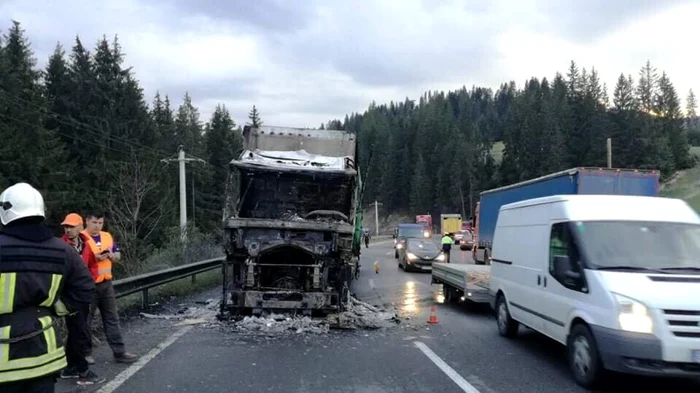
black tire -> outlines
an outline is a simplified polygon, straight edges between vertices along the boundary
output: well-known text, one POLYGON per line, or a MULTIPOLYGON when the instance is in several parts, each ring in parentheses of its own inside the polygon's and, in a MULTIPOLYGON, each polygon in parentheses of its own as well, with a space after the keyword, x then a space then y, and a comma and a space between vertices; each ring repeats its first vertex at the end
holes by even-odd
POLYGON ((505 297, 501 294, 497 299, 496 308, 496 320, 499 332, 500 335, 509 338, 514 338, 517 334, 520 323, 511 318, 508 307, 505 297))
POLYGON ((593 389, 599 386, 605 375, 596 342, 589 328, 584 323, 579 323, 573 327, 569 336, 567 344, 567 354, 569 367, 577 384, 586 389, 593 389))
POLYGON ((395 255, 394 256, 397 260, 398 258, 398 252, 399 251, 395 250, 395 255))
POLYGON ((443 291, 445 298, 445 303, 457 303, 457 302, 459 298, 457 295, 457 290, 452 287, 445 284, 443 284, 443 291))

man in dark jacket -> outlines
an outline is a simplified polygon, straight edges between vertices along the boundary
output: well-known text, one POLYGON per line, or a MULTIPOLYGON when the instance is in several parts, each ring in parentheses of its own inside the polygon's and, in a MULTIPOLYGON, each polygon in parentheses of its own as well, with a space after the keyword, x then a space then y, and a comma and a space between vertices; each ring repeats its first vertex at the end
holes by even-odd
MULTIPOLYGON (((93 371, 89 369, 89 365, 85 355, 90 348, 91 335, 89 331, 88 317, 89 313, 89 304, 83 308, 76 311, 74 315, 66 316, 66 325, 68 332, 66 347, 67 366, 60 374, 61 379, 78 378, 78 385, 89 385, 104 382, 105 378, 99 376, 93 371)), ((98 273, 97 261, 91 249, 87 244, 88 240, 86 235, 80 232, 84 229, 82 217, 76 213, 69 213, 61 223, 65 233, 62 240, 74 248, 90 271, 94 280, 98 273)))
POLYGON ((65 351, 56 334, 54 327, 58 319, 90 304, 94 293, 94 282, 88 269, 80 257, 68 244, 57 238, 42 224, 45 218, 44 199, 37 190, 25 183, 17 183, 0 194, 0 221, 4 227, 0 233, 0 393, 54 393, 56 374, 67 365, 65 351))

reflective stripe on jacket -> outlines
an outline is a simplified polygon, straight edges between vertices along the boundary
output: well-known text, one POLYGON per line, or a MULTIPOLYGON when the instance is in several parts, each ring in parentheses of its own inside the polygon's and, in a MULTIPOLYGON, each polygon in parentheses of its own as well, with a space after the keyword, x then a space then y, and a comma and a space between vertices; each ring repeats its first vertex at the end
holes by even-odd
POLYGON ((90 274, 78 256, 69 246, 59 239, 52 236, 48 230, 48 237, 39 233, 37 239, 31 240, 18 236, 40 232, 42 227, 35 225, 40 231, 35 231, 30 227, 16 229, 4 228, 0 236, 0 383, 31 379, 51 374, 59 371, 67 366, 65 351, 56 334, 54 323, 60 316, 67 315, 68 311, 61 298, 65 297, 64 288, 69 288, 71 293, 66 300, 88 304, 94 292, 94 284, 90 279, 90 274), (72 281, 66 284, 67 276, 72 281), (7 234, 16 230, 11 236, 7 234))
MULTIPOLYGON (((95 256, 100 254, 105 251, 111 251, 114 244, 112 236, 108 232, 100 231, 100 243, 99 247, 90 234, 85 231, 84 233, 87 235, 87 243, 95 256)), ((108 258, 103 260, 97 260, 97 265, 98 269, 97 276, 95 279, 95 283, 100 283, 106 280, 112 280, 112 260, 108 258)))

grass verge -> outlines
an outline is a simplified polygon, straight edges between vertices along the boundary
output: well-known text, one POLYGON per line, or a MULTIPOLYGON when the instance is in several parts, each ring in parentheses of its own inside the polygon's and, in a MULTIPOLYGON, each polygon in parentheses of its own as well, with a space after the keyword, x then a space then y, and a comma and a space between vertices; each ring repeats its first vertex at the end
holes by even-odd
MULTIPOLYGON (((665 184, 660 192, 660 195, 666 197, 679 198, 684 200, 690 204, 696 211, 700 211, 700 165, 695 166, 695 167, 682 171, 675 176, 672 180, 665 184)), ((695 146, 691 147, 691 154, 692 154, 700 158, 700 147, 695 146)))

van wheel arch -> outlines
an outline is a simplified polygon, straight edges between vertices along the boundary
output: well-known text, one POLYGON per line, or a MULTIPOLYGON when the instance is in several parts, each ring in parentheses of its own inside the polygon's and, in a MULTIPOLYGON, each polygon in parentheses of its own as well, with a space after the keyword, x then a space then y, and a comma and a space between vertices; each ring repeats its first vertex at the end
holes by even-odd
POLYGON ((500 289, 497 294, 495 311, 498 330, 500 335, 509 338, 514 338, 517 334, 519 326, 519 322, 515 320, 511 317, 505 295, 500 289))
POLYGON ((593 389, 599 386, 607 374, 603 366, 596 340, 590 327, 584 319, 577 317, 572 321, 567 338, 567 358, 569 367, 576 383, 580 386, 587 389, 593 389), (580 362, 584 362, 586 371, 584 372, 579 371, 584 365, 580 362))

